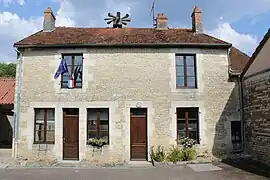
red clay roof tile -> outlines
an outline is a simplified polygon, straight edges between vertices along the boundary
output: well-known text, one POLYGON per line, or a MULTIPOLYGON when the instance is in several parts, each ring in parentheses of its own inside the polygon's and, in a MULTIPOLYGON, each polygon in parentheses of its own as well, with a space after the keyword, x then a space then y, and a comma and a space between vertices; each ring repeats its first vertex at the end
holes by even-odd
POLYGON ((14 104, 14 100, 15 86, 15 78, 0 78, 0 104, 14 104))

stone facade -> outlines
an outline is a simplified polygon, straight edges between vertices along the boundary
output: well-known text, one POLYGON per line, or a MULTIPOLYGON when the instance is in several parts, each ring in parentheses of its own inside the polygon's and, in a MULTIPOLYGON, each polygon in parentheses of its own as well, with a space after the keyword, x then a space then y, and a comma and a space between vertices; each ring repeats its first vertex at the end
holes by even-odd
POLYGON ((130 108, 135 107, 138 102, 147 109, 148 160, 150 160, 149 151, 152 145, 162 145, 169 146, 175 143, 176 135, 176 107, 199 107, 199 129, 200 143, 197 147, 201 150, 231 151, 232 147, 231 143, 230 122, 234 120, 240 121, 238 84, 234 81, 229 81, 228 70, 228 59, 227 50, 200 49, 154 48, 145 49, 133 48, 92 49, 64 49, 24 50, 23 58, 21 100, 19 130, 19 142, 17 146, 17 154, 19 158, 62 160, 63 156, 62 138, 63 134, 63 119, 62 108, 79 108, 79 159, 98 162, 130 162, 130 108), (109 133, 110 145, 105 146, 102 152, 93 152, 92 148, 86 145, 86 108, 96 108, 103 107, 109 108, 109 133), (83 53, 83 89, 60 89, 60 78, 54 81, 53 76, 58 67, 62 53, 83 53), (55 145, 33 145, 34 125, 34 109, 39 107, 48 108, 55 108, 55 145), (196 54, 198 89, 176 89, 175 53, 196 54))
POLYGON ((270 121, 269 103, 270 101, 270 71, 268 71, 261 73, 245 78, 243 82, 244 102, 245 108, 244 106, 245 127, 246 145, 248 149, 252 151, 253 156, 264 162, 270 164, 270 121))

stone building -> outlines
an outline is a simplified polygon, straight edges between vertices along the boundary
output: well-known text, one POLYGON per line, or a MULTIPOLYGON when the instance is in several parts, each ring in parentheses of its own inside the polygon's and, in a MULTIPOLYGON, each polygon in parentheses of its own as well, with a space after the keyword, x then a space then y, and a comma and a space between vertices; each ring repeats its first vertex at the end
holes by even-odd
POLYGON ((151 147, 157 145, 169 146, 176 143, 176 139, 182 136, 188 136, 196 140, 198 151, 221 151, 230 152, 236 149, 241 149, 241 139, 231 131, 232 122, 240 122, 239 76, 249 57, 231 45, 231 44, 210 36, 203 32, 202 11, 196 7, 192 14, 192 29, 168 28, 168 19, 163 13, 159 13, 156 19, 157 26, 153 28, 95 28, 55 27, 55 18, 51 9, 47 9, 44 14, 44 26, 42 30, 14 44, 21 54, 22 70, 17 69, 17 86, 21 75, 21 89, 16 91, 21 93, 19 106, 16 101, 16 107, 19 111, 19 131, 14 146, 17 158, 59 160, 84 160, 98 162, 128 162, 132 160, 150 160, 149 152, 151 147), (100 153, 93 153, 93 146, 87 144, 88 138, 100 138, 108 141, 100 153), (59 66, 60 62, 67 64, 68 73, 61 74, 58 79, 54 79, 54 75, 59 66), (73 85, 72 72, 78 72, 83 75, 73 73, 77 77, 73 85))
POLYGON ((253 156, 266 163, 270 164, 270 120, 269 116, 270 100, 270 68, 269 55, 270 43, 269 39, 270 35, 270 29, 262 40, 250 59, 243 71, 242 75, 243 93, 244 114, 245 124, 245 135, 246 149, 251 152, 253 156))

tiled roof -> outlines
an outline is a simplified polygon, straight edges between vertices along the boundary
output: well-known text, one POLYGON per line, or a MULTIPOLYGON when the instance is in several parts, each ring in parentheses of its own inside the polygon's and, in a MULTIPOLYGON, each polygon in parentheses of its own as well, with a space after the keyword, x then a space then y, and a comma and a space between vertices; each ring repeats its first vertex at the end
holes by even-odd
POLYGON ((241 73, 249 60, 249 56, 244 53, 238 49, 234 47, 232 47, 230 53, 231 69, 232 73, 241 73))
POLYGON ((14 104, 14 100, 15 86, 15 78, 0 78, 0 104, 14 104))
MULTIPOLYGON (((47 47, 54 46, 58 47, 69 46, 125 46, 131 45, 136 46, 158 46, 163 45, 163 47, 170 45, 176 45, 177 47, 180 45, 186 46, 190 45, 199 47, 205 45, 211 45, 212 48, 216 48, 220 47, 227 48, 231 47, 231 44, 208 35, 203 33, 195 33, 190 29, 185 29, 177 28, 173 29, 168 29, 140 28, 87 28, 65 27, 56 27, 55 31, 50 32, 46 32, 40 31, 14 44, 15 47, 47 47)), ((236 73, 241 73, 241 72, 249 58, 249 57, 239 50, 233 47, 230 55, 231 59, 231 69, 236 73)))
POLYGON ((57 27, 54 31, 50 32, 46 32, 40 31, 14 44, 14 46, 25 45, 58 45, 79 44, 92 45, 129 44, 173 44, 188 43, 201 44, 205 43, 210 44, 218 44, 231 45, 228 43, 213 37, 207 35, 202 33, 195 33, 190 29, 169 29, 165 30, 150 28, 86 28, 64 27, 57 27))

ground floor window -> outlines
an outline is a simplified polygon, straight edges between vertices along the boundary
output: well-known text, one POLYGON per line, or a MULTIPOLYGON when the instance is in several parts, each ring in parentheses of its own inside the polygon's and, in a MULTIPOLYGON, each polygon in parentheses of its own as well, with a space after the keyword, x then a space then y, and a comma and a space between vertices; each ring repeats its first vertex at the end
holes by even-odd
POLYGON ((198 108, 177 108, 177 138, 179 139, 182 137, 188 137, 192 139, 196 140, 197 143, 199 143, 199 127, 198 112, 198 108))
POLYGON ((107 145, 109 142, 109 109, 107 108, 91 108, 87 110, 87 137, 88 139, 91 138, 103 139, 107 141, 107 145))
POLYGON ((34 138, 34 143, 44 143, 53 144, 55 141, 55 110, 53 109, 36 108, 35 110, 34 108, 35 113, 34 138))
POLYGON ((231 136, 233 148, 235 150, 240 150, 242 146, 241 130, 241 122, 239 121, 231 121, 231 136))

